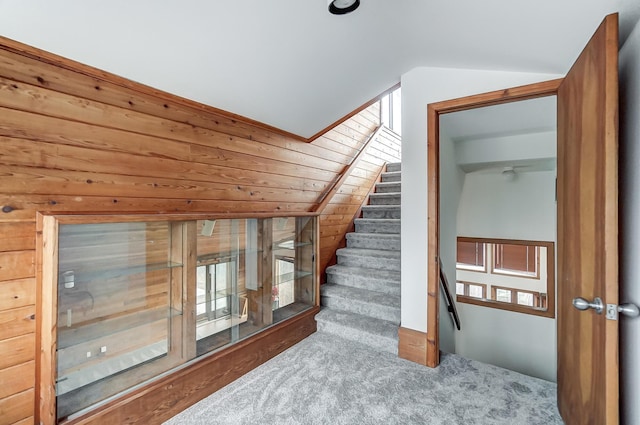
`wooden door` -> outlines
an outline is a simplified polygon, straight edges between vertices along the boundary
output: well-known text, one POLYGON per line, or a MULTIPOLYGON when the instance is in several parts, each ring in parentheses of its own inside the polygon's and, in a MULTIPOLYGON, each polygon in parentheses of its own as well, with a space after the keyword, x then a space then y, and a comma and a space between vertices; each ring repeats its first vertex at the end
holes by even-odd
POLYGON ((558 179, 557 183, 558 209, 558 297, 557 333, 558 343, 558 403, 561 414, 566 424, 615 424, 619 423, 618 390, 618 322, 605 318, 605 312, 598 314, 592 309, 580 311, 572 306, 572 300, 579 296, 591 302, 598 296, 605 303, 618 304, 618 200, 617 196, 618 90, 618 18, 616 14, 606 17, 572 67, 558 89, 558 179))

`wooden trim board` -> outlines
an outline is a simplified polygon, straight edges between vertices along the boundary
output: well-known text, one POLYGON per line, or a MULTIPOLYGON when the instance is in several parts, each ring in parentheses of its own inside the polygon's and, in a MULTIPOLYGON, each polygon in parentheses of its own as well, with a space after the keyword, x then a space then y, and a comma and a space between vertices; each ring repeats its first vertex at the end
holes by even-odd
POLYGON ((400 327, 398 333, 398 357, 417 363, 424 365, 427 365, 427 342, 426 333, 407 328, 400 327))

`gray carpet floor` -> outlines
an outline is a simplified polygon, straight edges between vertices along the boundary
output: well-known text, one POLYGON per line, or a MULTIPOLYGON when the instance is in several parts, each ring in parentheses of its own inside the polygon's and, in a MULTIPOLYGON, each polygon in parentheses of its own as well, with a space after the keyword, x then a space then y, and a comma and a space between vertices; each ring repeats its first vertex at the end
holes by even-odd
POLYGON ((443 354, 440 367, 432 369, 401 359, 391 354, 373 351, 363 345, 323 333, 316 333, 166 422, 165 425, 243 424, 419 424, 464 425, 505 424, 550 425, 563 423, 556 408, 556 384, 450 354, 443 354))

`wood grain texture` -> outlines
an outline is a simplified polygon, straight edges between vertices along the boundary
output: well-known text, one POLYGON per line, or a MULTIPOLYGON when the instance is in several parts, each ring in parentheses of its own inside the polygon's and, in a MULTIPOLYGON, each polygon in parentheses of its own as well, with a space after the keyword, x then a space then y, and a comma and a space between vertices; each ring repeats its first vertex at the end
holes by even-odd
POLYGON ((0 399, 0 425, 12 425, 28 419, 29 417, 33 417, 34 403, 34 393, 33 389, 30 389, 5 398, 0 399))
POLYGON ((7 339, 0 340, 0 369, 3 369, 30 361, 35 358, 35 334, 30 333, 7 339))
POLYGON ((362 155, 362 159, 357 162, 356 166, 346 172, 341 180, 342 184, 336 186, 335 192, 328 201, 324 200, 320 217, 320 259, 319 264, 322 281, 324 281, 326 268, 336 263, 335 250, 346 246, 346 234, 354 230, 354 219, 360 217, 362 206, 368 203, 369 194, 373 191, 386 162, 401 162, 401 140, 396 134, 383 127, 376 138, 371 141, 362 155))
MULTIPOLYGON (((427 334, 408 328, 400 327, 398 333, 398 357, 423 365, 428 365, 428 357, 427 353, 428 347, 427 342, 427 334)), ((431 367, 435 367, 430 365, 429 365, 431 367)))
POLYGON ((618 322, 590 311, 580 311, 572 307, 574 297, 582 297, 590 301, 599 296, 605 304, 618 304, 618 28, 617 14, 607 16, 576 61, 558 90, 558 335, 558 385, 560 413, 567 424, 619 424, 618 345, 618 322))
POLYGON ((22 335, 29 334, 35 332, 35 308, 34 305, 23 307, 2 311, 0 313, 0 340, 7 339, 22 335))
MULTIPOLYGON (((54 294, 40 292, 35 307, 32 302, 34 276, 43 266, 35 263, 37 214, 89 214, 102 217, 109 214, 156 214, 202 216, 260 216, 312 214, 318 199, 363 146, 364 140, 379 123, 379 105, 373 102, 311 141, 245 118, 174 96, 91 67, 0 37, 0 228, 0 320, 0 338, 2 350, 23 350, 24 341, 15 337, 34 333, 34 313, 49 315, 47 328, 54 327, 56 318, 51 316, 54 294)), ((382 138, 364 156, 342 190, 326 208, 327 214, 350 217, 365 197, 367 186, 383 162, 399 156, 399 142, 382 138)), ((36 347, 36 357, 43 365, 55 357, 50 347, 36 347)), ((36 366, 36 375, 50 377, 53 372, 50 366, 36 366)), ((36 388, 38 399, 52 397, 52 388, 36 388)), ((329 247, 336 246, 334 239, 319 239, 329 247)), ((53 412, 41 412, 44 416, 55 417, 53 412)), ((31 411, 22 419, 34 416, 33 404, 31 411)), ((330 237, 340 239, 339 231, 330 237)))
POLYGON ((0 370, 0 382, 3 382, 0 386, 0 399, 31 389, 32 385, 31 383, 35 378, 35 362, 32 360, 24 363, 16 365, 0 370))
POLYGON ((36 303, 35 290, 35 278, 27 278, 25 279, 10 280, 8 281, 0 282, 0 311, 32 305, 36 303))

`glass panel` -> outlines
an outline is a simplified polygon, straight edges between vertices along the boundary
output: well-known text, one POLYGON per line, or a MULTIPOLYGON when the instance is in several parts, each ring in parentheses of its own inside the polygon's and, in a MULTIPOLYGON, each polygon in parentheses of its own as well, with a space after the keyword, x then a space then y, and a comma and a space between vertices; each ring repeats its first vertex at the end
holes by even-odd
POLYGON ((478 285, 471 285, 470 283, 469 288, 469 295, 470 297, 479 298, 483 298, 483 287, 478 285))
POLYGON ((507 290, 498 288, 496 288, 496 299, 497 301, 510 303, 511 301, 511 297, 512 293, 511 290, 507 290))
POLYGON ((124 223, 61 225, 59 231, 58 284, 57 373, 56 389, 58 417, 64 418, 171 368, 181 361, 173 355, 172 332, 174 320, 179 322, 182 266, 180 253, 182 247, 174 247, 172 241, 172 225, 167 222, 151 223, 124 223))
MULTIPOLYGON (((237 341, 241 338, 240 325, 247 322, 247 291, 246 287, 247 253, 247 224, 249 220, 241 219, 226 219, 224 220, 201 220, 197 222, 197 264, 196 275, 197 309, 196 324, 196 354, 200 355, 237 341)), ((256 249, 251 255, 256 255, 256 249)))
POLYGON ((463 241, 459 240, 457 242, 457 268, 461 268, 480 271, 485 269, 485 244, 480 242, 463 241))
POLYGON ((465 284, 460 282, 456 282, 456 294, 459 295, 464 295, 464 292, 465 284))
POLYGON ((531 276, 536 276, 538 273, 538 247, 526 245, 506 244, 494 244, 494 272, 498 272, 520 274, 531 276))
POLYGON ((314 256, 315 236, 314 219, 310 217, 286 218, 273 218, 273 255, 274 285, 272 289, 272 298, 273 320, 275 324, 313 306, 315 301, 314 281, 315 269, 314 256))
POLYGON ((315 249, 316 219, 312 217, 206 220, 178 222, 145 222, 59 225, 58 256, 57 306, 56 407, 59 420, 71 419, 86 411, 199 356, 232 344, 310 308, 315 305, 315 249), (195 245, 195 261, 191 254, 195 245))
POLYGON ((313 306, 315 300, 314 281, 315 218, 278 217, 276 218, 232 220, 204 220, 198 222, 197 253, 198 257, 197 284, 198 297, 197 354, 200 355, 238 341, 273 324, 290 317, 313 306))
POLYGON ((522 305, 534 307, 534 294, 525 292, 519 292, 518 290, 517 295, 517 304, 522 305))
MULTIPOLYGON (((456 291, 465 291, 468 297, 481 298, 481 304, 477 301, 471 301, 472 304, 546 317, 553 317, 555 312, 553 296, 547 298, 547 294, 555 294, 554 258, 554 242, 538 242, 514 240, 496 240, 477 238, 457 237, 457 257, 456 280, 466 284, 456 291), (479 258, 483 258, 485 266, 479 269, 472 263, 480 263, 479 258), (474 290, 473 286, 482 287, 474 290), (482 292, 483 296, 478 295, 482 292)), ((466 298, 462 297, 459 302, 471 302, 466 298)))

